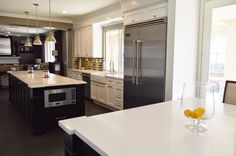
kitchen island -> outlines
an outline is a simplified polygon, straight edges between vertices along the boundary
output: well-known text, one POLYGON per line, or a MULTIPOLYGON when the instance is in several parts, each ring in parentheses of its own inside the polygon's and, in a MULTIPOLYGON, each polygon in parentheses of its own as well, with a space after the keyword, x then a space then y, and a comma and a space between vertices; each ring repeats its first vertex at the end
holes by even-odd
POLYGON ((26 71, 15 71, 13 72, 9 72, 9 98, 16 107, 23 115, 29 123, 33 133, 35 135, 43 134, 47 129, 52 128, 58 125, 58 121, 62 119, 72 118, 73 117, 84 116, 85 112, 84 95, 84 84, 87 84, 83 81, 80 81, 57 75, 49 73, 49 78, 43 78, 43 71, 36 71, 33 73, 29 73, 26 71))
POLYGON ((82 117, 59 121, 59 125, 65 132, 65 155, 72 156, 191 156, 227 156, 235 156, 236 152, 236 106, 222 103, 216 103, 216 112, 214 118, 213 118, 205 122, 209 130, 198 134, 194 133, 186 128, 185 125, 187 120, 184 116, 180 106, 179 101, 171 101, 162 103, 124 110, 106 114, 89 117, 82 117))

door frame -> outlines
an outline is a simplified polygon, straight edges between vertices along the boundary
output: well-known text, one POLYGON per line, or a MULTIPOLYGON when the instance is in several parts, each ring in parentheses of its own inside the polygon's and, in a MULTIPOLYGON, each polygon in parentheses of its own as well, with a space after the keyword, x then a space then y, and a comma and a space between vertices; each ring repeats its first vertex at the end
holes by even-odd
POLYGON ((210 49, 211 33, 212 19, 212 15, 211 13, 214 8, 222 7, 232 5, 236 5, 236 1, 234 0, 201 0, 201 4, 200 21, 200 26, 199 33, 200 31, 199 42, 199 46, 198 65, 198 73, 197 80, 203 82, 207 82, 208 80, 209 69, 210 49))

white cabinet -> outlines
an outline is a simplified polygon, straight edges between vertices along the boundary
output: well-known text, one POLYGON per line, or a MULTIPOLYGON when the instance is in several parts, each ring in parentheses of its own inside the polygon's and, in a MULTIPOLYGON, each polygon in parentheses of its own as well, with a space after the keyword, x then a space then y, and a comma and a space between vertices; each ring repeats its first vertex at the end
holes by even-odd
POLYGON ((92 99, 101 103, 106 104, 107 100, 107 92, 106 85, 104 84, 92 81, 91 82, 91 99, 92 99))
POLYGON ((119 109, 123 109, 123 80, 121 79, 110 78, 106 78, 107 90, 107 105, 110 105, 108 106, 113 107, 119 109))
POLYGON ((76 56, 83 57, 93 57, 93 33, 92 33, 93 31, 92 26, 89 26, 85 27, 75 30, 75 36, 74 38, 75 42, 75 46, 76 56))
POLYGON ((68 70, 67 73, 67 77, 71 78, 82 81, 82 74, 79 72, 72 70, 68 70))
POLYGON ((149 7, 147 8, 136 11, 126 13, 125 16, 125 25, 133 24, 141 22, 153 20, 167 16, 168 12, 167 7, 167 3, 165 3, 158 5, 149 7))
POLYGON ((98 101, 102 103, 106 103, 107 101, 107 89, 105 84, 101 84, 97 85, 99 86, 99 92, 98 97, 98 101))
POLYGON ((99 92, 99 87, 97 83, 92 81, 91 82, 91 99, 98 101, 96 100, 98 100, 99 92))
POLYGON ((113 85, 107 85, 107 105, 108 105, 112 107, 116 106, 115 105, 115 97, 114 99, 115 93, 115 89, 113 85))

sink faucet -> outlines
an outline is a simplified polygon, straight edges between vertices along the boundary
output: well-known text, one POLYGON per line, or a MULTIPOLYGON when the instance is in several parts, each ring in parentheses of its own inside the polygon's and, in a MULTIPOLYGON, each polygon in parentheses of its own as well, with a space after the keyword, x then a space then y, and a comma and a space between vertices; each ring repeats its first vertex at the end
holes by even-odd
POLYGON ((110 63, 110 72, 111 74, 115 74, 114 63, 115 62, 111 60, 110 63))

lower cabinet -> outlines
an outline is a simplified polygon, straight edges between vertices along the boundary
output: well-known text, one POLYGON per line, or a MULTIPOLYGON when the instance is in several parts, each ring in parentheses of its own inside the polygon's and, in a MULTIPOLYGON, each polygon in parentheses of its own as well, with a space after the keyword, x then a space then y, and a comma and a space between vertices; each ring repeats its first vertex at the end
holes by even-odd
POLYGON ((123 90, 121 86, 119 86, 108 84, 107 87, 107 105, 112 106, 110 107, 114 107, 118 109, 123 109, 123 90))
POLYGON ((101 83, 96 83, 98 82, 91 81, 91 99, 92 99, 96 101, 100 102, 104 104, 106 104, 107 100, 107 94, 106 85, 101 83))
POLYGON ((91 81, 91 99, 92 99, 99 102, 112 108, 119 109, 123 109, 123 80, 111 78, 106 78, 106 84, 93 81, 91 81))
POLYGON ((115 107, 115 96, 114 98, 115 94, 115 89, 113 85, 107 85, 107 104, 113 107, 114 105, 115 107))
POLYGON ((71 70, 68 70, 67 75, 67 77, 72 78, 77 80, 81 80, 82 82, 82 74, 79 72, 71 70))

